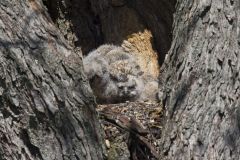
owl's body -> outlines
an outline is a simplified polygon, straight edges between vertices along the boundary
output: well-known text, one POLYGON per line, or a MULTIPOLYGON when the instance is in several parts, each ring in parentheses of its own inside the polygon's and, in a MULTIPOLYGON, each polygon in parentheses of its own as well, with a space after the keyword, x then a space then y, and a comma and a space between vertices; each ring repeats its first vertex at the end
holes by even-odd
POLYGON ((146 100, 150 99, 151 100, 156 100, 156 94, 155 89, 157 92, 157 85, 150 85, 155 87, 153 93, 146 94, 148 89, 146 87, 147 85, 149 89, 148 83, 151 81, 151 83, 157 84, 157 81, 153 80, 149 80, 143 77, 143 73, 140 66, 137 63, 137 58, 131 54, 126 52, 123 48, 111 45, 103 45, 91 52, 85 57, 83 61, 85 74, 86 74, 90 82, 91 87, 94 93, 97 98, 98 103, 118 103, 127 101, 146 100))

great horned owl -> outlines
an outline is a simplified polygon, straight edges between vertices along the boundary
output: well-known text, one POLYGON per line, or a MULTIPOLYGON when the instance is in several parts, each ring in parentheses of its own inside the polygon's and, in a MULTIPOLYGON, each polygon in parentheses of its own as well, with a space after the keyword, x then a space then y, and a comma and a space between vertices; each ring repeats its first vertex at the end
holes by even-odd
MULTIPOLYGON (((88 78, 90 82, 91 87, 94 93, 97 98, 97 103, 118 103, 127 101, 144 100, 154 97, 156 93, 151 93, 151 95, 142 92, 147 92, 146 87, 149 82, 143 78, 143 71, 142 73, 141 68, 137 63, 137 57, 125 51, 122 47, 118 47, 113 45, 103 45, 91 52, 83 59, 84 71, 88 78)), ((157 91, 157 85, 156 88, 157 91)))

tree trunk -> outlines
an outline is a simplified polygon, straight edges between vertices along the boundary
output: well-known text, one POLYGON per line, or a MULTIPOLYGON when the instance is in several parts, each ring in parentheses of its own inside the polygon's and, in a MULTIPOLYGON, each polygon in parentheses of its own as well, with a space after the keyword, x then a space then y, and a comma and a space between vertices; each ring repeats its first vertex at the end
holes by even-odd
POLYGON ((71 160, 86 159, 103 159, 103 151, 100 132, 100 126, 98 122, 95 107, 95 100, 87 82, 82 72, 82 56, 80 52, 73 52, 53 24, 42 3, 37 0, 1 0, 0 3, 0 99, 0 160, 23 159, 29 159, 34 160, 39 159, 50 160, 57 159, 55 160, 67 159, 71 160))
POLYGON ((112 43, 140 52, 146 71, 158 77, 158 62, 160 66, 165 58, 160 71, 160 96, 166 110, 162 141, 161 159, 240 159, 240 150, 240 99, 240 71, 240 42, 239 25, 240 2, 232 0, 214 1, 205 1, 177 0, 173 26, 173 38, 171 46, 166 59, 165 54, 169 48, 171 40, 172 13, 174 9, 175 0, 127 0, 44 0, 48 8, 51 18, 47 14, 41 2, 34 0, 0 0, 0 7, 0 160, 23 159, 72 159, 103 159, 103 146, 100 127, 95 109, 95 101, 87 81, 82 72, 82 51, 84 54, 104 43, 112 43), (59 28, 60 32, 54 27, 51 17, 59 28), (76 47, 74 53, 71 47, 76 47))
POLYGON ((161 85, 160 94, 166 109, 166 119, 165 126, 162 137, 162 150, 161 157, 167 159, 240 159, 240 87, 240 77, 239 73, 240 67, 240 33, 240 19, 239 15, 240 11, 240 1, 228 0, 218 1, 204 1, 178 0, 174 20, 173 41, 168 55, 161 70, 160 77, 160 83, 161 85))

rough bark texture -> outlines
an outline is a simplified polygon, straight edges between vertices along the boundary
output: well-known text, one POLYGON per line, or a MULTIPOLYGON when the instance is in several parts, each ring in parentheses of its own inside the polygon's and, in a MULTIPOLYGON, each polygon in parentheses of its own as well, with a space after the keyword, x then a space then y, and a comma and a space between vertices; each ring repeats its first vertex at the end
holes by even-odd
POLYGON ((50 160, 56 159, 58 160, 67 159, 71 160, 86 159, 103 159, 103 150, 101 144, 100 127, 97 118, 94 102, 94 98, 90 89, 88 83, 82 73, 82 66, 81 53, 72 51, 53 24, 50 18, 43 7, 41 1, 35 0, 1 0, 0 3, 0 160, 23 159, 28 159, 35 160, 39 159, 50 160))
MULTIPOLYGON (((158 76, 158 63, 162 63, 171 41, 171 29, 174 0, 73 0, 44 0, 53 19, 62 33, 55 29, 50 18, 37 0, 0 0, 0 7, 0 159, 103 159, 100 132, 95 110, 94 99, 87 83, 82 73, 81 52, 77 52, 80 48, 84 54, 104 43, 112 43, 140 53, 143 61, 142 66, 153 75, 158 76), (73 53, 68 45, 77 48, 73 53), (68 43, 67 45, 60 34, 64 36, 68 43)), ((164 128, 162 136, 162 146, 161 155, 162 159, 240 159, 240 99, 240 52, 240 17, 240 2, 236 0, 197 1, 187 0, 178 0, 173 25, 173 41, 160 73, 160 95, 166 110, 164 128)))
POLYGON ((166 110, 166 119, 162 142, 163 149, 162 152, 162 158, 169 159, 240 159, 240 153, 240 77, 239 73, 240 67, 240 33, 240 19, 239 15, 240 11, 240 1, 234 0, 199 1, 185 0, 178 0, 174 20, 173 42, 169 53, 160 73, 162 99, 165 105, 166 110))

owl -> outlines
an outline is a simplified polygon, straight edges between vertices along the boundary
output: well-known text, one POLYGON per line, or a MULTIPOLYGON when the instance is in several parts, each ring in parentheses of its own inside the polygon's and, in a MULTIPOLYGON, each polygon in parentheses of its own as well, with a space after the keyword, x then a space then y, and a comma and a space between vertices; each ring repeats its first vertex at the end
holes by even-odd
POLYGON ((127 52, 121 47, 116 46, 112 45, 103 45, 91 52, 83 59, 84 71, 89 81, 94 94, 96 96, 98 104, 115 103, 119 103, 129 101, 146 100, 150 97, 154 99, 152 95, 157 93, 153 93, 149 96, 147 93, 147 89, 145 86, 149 87, 148 83, 149 83, 147 79, 143 77, 143 72, 140 67, 137 63, 137 57, 127 52))

